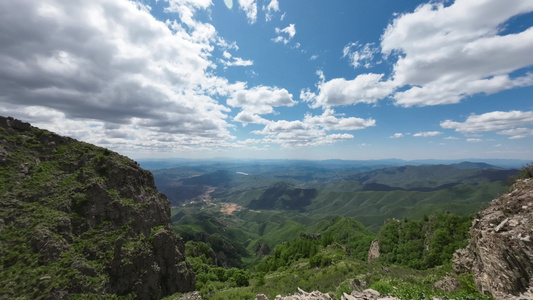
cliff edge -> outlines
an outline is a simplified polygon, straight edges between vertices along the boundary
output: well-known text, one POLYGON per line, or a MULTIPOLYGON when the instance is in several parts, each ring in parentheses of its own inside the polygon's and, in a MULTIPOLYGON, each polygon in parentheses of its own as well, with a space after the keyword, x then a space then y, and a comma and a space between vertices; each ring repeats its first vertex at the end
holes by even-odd
POLYGON ((454 255, 454 270, 458 273, 473 272, 477 289, 483 293, 489 293, 498 299, 514 299, 519 293, 533 298, 533 178, 516 181, 511 192, 493 200, 491 206, 477 214, 470 231, 469 245, 464 249, 458 250, 454 255))
POLYGON ((165 196, 157 191, 152 174, 141 168, 136 162, 111 151, 33 127, 29 124, 12 118, 0 117, 0 233, 0 287, 0 298, 68 299, 72 296, 100 298, 115 295, 119 298, 156 299, 177 292, 194 290, 195 277, 191 267, 185 263, 184 242, 172 231, 169 204, 165 196))

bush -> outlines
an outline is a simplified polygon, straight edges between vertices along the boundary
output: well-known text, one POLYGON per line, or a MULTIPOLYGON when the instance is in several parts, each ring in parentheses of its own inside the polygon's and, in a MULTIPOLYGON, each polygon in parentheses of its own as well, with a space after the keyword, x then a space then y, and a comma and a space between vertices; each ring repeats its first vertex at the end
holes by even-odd
POLYGON ((374 282, 370 287, 370 288, 375 290, 379 292, 383 295, 387 295, 391 294, 394 290, 394 288, 390 283, 381 281, 376 281, 378 282, 374 282))
POLYGON ((244 271, 239 269, 235 271, 232 277, 238 287, 244 287, 249 285, 249 275, 244 271))

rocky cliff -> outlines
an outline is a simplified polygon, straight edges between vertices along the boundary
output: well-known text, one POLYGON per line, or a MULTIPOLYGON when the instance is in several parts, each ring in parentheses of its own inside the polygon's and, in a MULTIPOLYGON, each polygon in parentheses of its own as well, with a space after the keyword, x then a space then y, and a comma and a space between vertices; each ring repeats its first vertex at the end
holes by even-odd
POLYGON ((523 294, 533 298, 533 178, 517 180, 514 185, 512 191, 492 201, 490 207, 478 213, 471 228, 469 243, 466 249, 461 249, 454 254, 454 270, 459 273, 473 272, 477 288, 484 293, 490 293, 498 299, 514 299, 514 295, 523 294))
POLYGON ((0 287, 0 298, 65 299, 75 296, 103 298, 114 294, 119 298, 158 299, 166 295, 194 289, 195 278, 191 268, 184 260, 184 242, 174 234, 171 225, 169 203, 165 196, 157 191, 152 174, 140 168, 136 162, 111 151, 48 132, 11 118, 0 117, 0 287))

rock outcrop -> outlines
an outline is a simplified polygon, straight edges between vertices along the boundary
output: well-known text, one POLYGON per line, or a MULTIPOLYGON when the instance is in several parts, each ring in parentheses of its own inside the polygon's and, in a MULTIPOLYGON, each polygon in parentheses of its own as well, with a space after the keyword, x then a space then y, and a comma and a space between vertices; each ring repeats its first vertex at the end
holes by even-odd
POLYGON ((0 117, 0 210, 0 286, 4 287, 0 292, 0 298, 68 299, 71 294, 89 298, 104 298, 111 294, 139 299, 157 299, 176 292, 184 292, 194 289, 195 277, 191 267, 185 263, 184 241, 174 233, 171 226, 169 203, 165 196, 157 191, 152 174, 140 168, 136 162, 111 151, 42 130, 15 119, 0 117))
POLYGON ((517 180, 514 185, 512 191, 492 201, 490 207, 478 213, 471 227, 469 245, 464 249, 458 250, 454 256, 454 270, 458 273, 473 272, 477 288, 483 293, 489 293, 498 299, 511 299, 515 296, 524 293, 531 297, 533 292, 533 178, 517 180))
POLYGON ((368 254, 368 262, 371 262, 379 258, 380 256, 379 247, 379 243, 377 240, 373 240, 375 241, 372 241, 368 254))
MULTIPOLYGON (((380 293, 371 289, 367 289, 361 292, 359 291, 354 291, 350 294, 343 293, 340 300, 400 300, 396 297, 384 296, 380 295, 380 293)), ((308 292, 298 288, 298 293, 288 296, 283 297, 280 295, 276 296, 275 300, 331 300, 332 298, 327 294, 322 293, 318 291, 308 292)), ((254 300, 268 300, 267 296, 263 294, 258 294, 254 300)))
MULTIPOLYGON (((294 294, 294 295, 282 297, 281 295, 276 296, 275 300, 329 300, 333 299, 327 294, 324 294, 318 291, 308 292, 305 291, 299 288, 298 289, 298 293, 294 294)), ((268 300, 269 299, 265 297, 263 294, 264 298, 264 300, 268 300)))

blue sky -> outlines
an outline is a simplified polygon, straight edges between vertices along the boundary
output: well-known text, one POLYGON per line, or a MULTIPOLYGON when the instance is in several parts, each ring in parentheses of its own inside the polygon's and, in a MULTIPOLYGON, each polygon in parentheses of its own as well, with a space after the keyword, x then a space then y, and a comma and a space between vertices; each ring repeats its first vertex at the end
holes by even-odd
POLYGON ((93 1, 53 0, 0 2, 0 114, 19 118, 40 127, 105 147, 135 158, 170 157, 199 158, 222 157, 250 158, 347 159, 370 159, 391 158, 414 159, 510 158, 533 159, 533 2, 520 0, 390 1, 350 0, 340 1, 288 0, 161 0, 155 1, 97 0, 93 1))

